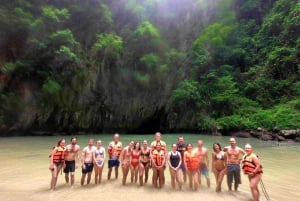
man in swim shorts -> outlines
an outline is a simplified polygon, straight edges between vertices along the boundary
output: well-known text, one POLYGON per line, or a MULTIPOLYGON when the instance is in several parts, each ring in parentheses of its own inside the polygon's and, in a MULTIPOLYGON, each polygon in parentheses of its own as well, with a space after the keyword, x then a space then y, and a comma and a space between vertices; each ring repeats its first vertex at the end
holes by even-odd
POLYGON ((200 163, 199 172, 200 170, 199 178, 199 182, 201 185, 201 174, 205 176, 206 180, 207 186, 210 187, 210 183, 209 170, 209 164, 208 149, 204 147, 203 146, 203 142, 202 140, 198 140, 197 143, 196 154, 197 152, 198 157, 200 157, 200 163))
POLYGON ((109 157, 108 162, 108 169, 109 167, 108 174, 108 180, 110 180, 111 176, 112 168, 115 167, 115 177, 117 180, 118 176, 118 169, 120 164, 120 160, 119 160, 122 149, 122 144, 119 140, 119 135, 117 132, 115 135, 114 133, 113 141, 110 142, 108 146, 108 153, 109 157))
POLYGON ((78 167, 79 157, 80 146, 78 145, 77 144, 77 139, 76 137, 72 137, 71 140, 71 144, 67 145, 66 147, 65 166, 64 170, 63 170, 65 174, 65 179, 66 183, 69 183, 69 174, 71 178, 71 187, 73 187, 75 178, 74 177, 75 169, 78 167))
POLYGON ((93 154, 96 149, 96 148, 94 145, 94 139, 89 139, 88 144, 89 145, 85 147, 82 152, 82 169, 81 186, 83 186, 84 185, 86 174, 88 174, 87 180, 87 184, 89 184, 91 180, 91 176, 93 169, 93 154))
POLYGON ((236 141, 235 138, 230 138, 229 143, 230 141, 230 146, 225 147, 224 150, 227 154, 227 183, 229 191, 232 191, 232 184, 234 179, 234 188, 236 192, 238 189, 239 184, 241 184, 240 165, 240 160, 241 162, 240 155, 242 156, 246 154, 246 152, 241 148, 236 145, 236 141))

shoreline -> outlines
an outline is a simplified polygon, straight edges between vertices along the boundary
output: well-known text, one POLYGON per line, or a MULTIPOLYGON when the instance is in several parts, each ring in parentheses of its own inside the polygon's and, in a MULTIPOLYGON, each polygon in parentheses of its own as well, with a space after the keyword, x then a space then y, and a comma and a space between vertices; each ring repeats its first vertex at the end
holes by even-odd
MULTIPOLYGON (((203 132, 202 133, 194 131, 189 130, 183 130, 176 132, 162 132, 168 134, 183 134, 185 133, 197 135, 226 136, 230 137, 249 138, 256 138, 263 141, 289 142, 293 142, 300 143, 300 129, 282 130, 277 129, 277 130, 270 131, 259 128, 255 130, 250 130, 230 131, 223 134, 219 131, 211 133, 203 132)), ((10 132, 0 132, 0 137, 14 137, 21 136, 25 137, 26 136, 30 137, 41 136, 69 136, 76 135, 74 136, 93 135, 110 134, 116 132, 96 132, 90 131, 92 132, 82 131, 71 132, 49 131, 45 131, 41 130, 37 131, 21 131, 15 130, 10 132)), ((132 133, 124 132, 123 134, 122 129, 118 132, 124 135, 149 135, 154 134, 150 132, 142 133, 132 133)))

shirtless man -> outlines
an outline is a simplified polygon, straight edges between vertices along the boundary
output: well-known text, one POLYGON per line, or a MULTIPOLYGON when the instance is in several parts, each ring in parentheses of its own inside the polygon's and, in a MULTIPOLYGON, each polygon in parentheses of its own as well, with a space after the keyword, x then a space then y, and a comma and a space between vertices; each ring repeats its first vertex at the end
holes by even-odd
POLYGON ((200 159, 200 163, 199 172, 200 170, 199 177, 199 184, 201 184, 201 174, 205 175, 207 186, 210 187, 209 169, 209 164, 208 149, 204 147, 203 146, 203 142, 202 140, 198 140, 197 143, 197 148, 195 150, 197 154, 200 159))
POLYGON ((108 156, 109 154, 108 166, 109 170, 108 171, 108 180, 110 180, 111 176, 112 168, 115 167, 115 177, 117 180, 118 176, 118 169, 120 164, 120 160, 119 159, 122 149, 122 144, 119 140, 119 135, 117 132, 115 135, 114 133, 113 141, 110 142, 108 148, 108 156))
POLYGON ((225 147, 224 150, 227 154, 227 183, 229 191, 233 190, 232 189, 232 185, 233 181, 234 178, 234 188, 236 192, 238 189, 239 184, 241 184, 240 168, 240 164, 241 158, 240 160, 240 155, 242 156, 247 153, 241 148, 236 145, 236 141, 235 138, 230 138, 229 143, 230 141, 230 146, 225 147))
POLYGON ((81 146, 77 145, 77 137, 72 137, 71 140, 71 144, 67 145, 66 147, 65 166, 64 170, 63 170, 65 174, 65 179, 66 183, 69 183, 69 175, 71 175, 71 187, 73 187, 75 178, 74 179, 75 168, 76 170, 78 168, 79 156, 80 147, 81 146), (75 161, 76 159, 76 163, 75 161))
POLYGON ((91 176, 93 169, 93 153, 94 153, 96 149, 94 145, 94 139, 89 139, 88 142, 88 146, 85 147, 82 152, 82 169, 81 186, 83 186, 84 185, 86 174, 88 174, 87 180, 87 184, 89 184, 91 180, 91 176))

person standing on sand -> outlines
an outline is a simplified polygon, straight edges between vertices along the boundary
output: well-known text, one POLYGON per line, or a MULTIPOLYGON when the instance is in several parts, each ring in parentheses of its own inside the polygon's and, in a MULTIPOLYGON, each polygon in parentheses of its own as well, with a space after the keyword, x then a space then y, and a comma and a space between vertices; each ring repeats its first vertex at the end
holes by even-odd
MULTIPOLYGON (((155 135, 155 139, 156 140, 152 141, 151 146, 150 145, 151 150, 150 154, 152 155, 153 151, 157 149, 157 145, 159 142, 160 146, 160 150, 162 150, 165 154, 165 158, 167 158, 167 147, 166 143, 162 140, 161 139, 161 135, 163 135, 159 132, 156 132, 155 135)), ((163 175, 163 184, 165 184, 165 179, 163 175)), ((154 180, 152 180, 152 184, 154 184, 154 180)), ((153 162, 152 165, 154 165, 153 162)), ((151 157, 152 159, 152 156, 151 157)), ((165 169, 165 166, 164 167, 165 169)))
POLYGON ((199 174, 199 184, 201 184, 201 174, 205 176, 206 180, 207 186, 210 187, 210 183, 209 170, 209 164, 208 149, 204 147, 203 146, 203 142, 202 140, 198 140, 197 143, 197 148, 195 150, 196 153, 200 159, 199 174))
POLYGON ((50 163, 49 170, 50 170, 52 174, 50 188, 51 191, 54 191, 56 186, 58 175, 60 171, 65 165, 65 139, 62 139, 58 141, 57 146, 54 147, 50 155, 50 163))
MULTIPOLYGON (((184 144, 184 140, 183 136, 179 136, 178 138, 177 147, 177 151, 180 152, 182 160, 183 160, 184 156, 184 152, 186 151, 186 145, 184 144)), ((184 162, 182 162, 180 167, 182 171, 183 175, 183 179, 185 183, 187 179, 187 177, 186 168, 184 164, 184 162)))
POLYGON ((212 172, 214 173, 216 181, 217 186, 216 188, 216 192, 221 192, 221 188, 224 176, 226 174, 227 168, 226 170, 227 164, 227 157, 224 151, 223 152, 221 146, 219 143, 215 143, 213 144, 212 163, 212 172))
POLYGON ((122 149, 122 144, 119 140, 119 135, 117 132, 115 135, 114 133, 113 141, 110 142, 108 146, 108 153, 109 157, 108 164, 108 177, 107 175, 108 180, 110 180, 112 171, 112 168, 115 167, 115 177, 117 180, 118 176, 118 169, 120 164, 120 160, 119 159, 122 149))
POLYGON ((200 159, 201 159, 198 155, 196 151, 193 150, 192 144, 188 143, 186 149, 187 147, 187 151, 184 152, 184 160, 185 166, 187 170, 187 173, 189 181, 189 185, 190 189, 197 190, 199 186, 199 167, 201 162, 200 159))
POLYGON ((140 157, 140 161, 139 176, 140 186, 144 185, 143 184, 143 183, 147 183, 148 179, 149 170, 151 166, 150 161, 151 163, 150 154, 150 147, 149 149, 147 140, 144 140, 143 143, 143 145, 141 149, 140 157), (143 180, 143 176, 145 173, 145 180, 143 180))
POLYGON ((227 154, 227 183, 229 191, 232 191, 232 186, 233 180, 234 178, 234 188, 236 192, 238 189, 239 184, 241 184, 240 165, 240 160, 241 162, 240 155, 245 155, 246 153, 244 150, 236 145, 236 141, 235 138, 230 138, 229 143, 230 141, 230 146, 225 147, 224 150, 227 154))
POLYGON ((122 185, 126 185, 126 181, 130 168, 131 154, 134 146, 134 142, 135 141, 131 140, 128 145, 128 146, 125 147, 122 151, 120 155, 121 159, 122 172, 123 174, 122 181, 122 185))
POLYGON ((140 144, 139 142, 135 142, 133 149, 131 153, 130 169, 131 175, 131 183, 137 183, 138 178, 138 174, 140 165, 140 157, 141 149, 140 144))
POLYGON ((71 177, 71 187, 73 187, 75 180, 75 169, 79 168, 78 167, 79 159, 79 155, 80 147, 81 146, 77 145, 77 137, 71 137, 71 144, 67 145, 66 148, 65 167, 63 171, 65 174, 65 180, 68 184, 71 177))
POLYGON ((106 148, 102 147, 102 142, 103 141, 99 140, 97 142, 96 148, 93 154, 94 165, 95 177, 95 184, 101 184, 102 177, 102 173, 104 165, 105 157, 105 149, 106 148))
POLYGON ((175 181, 176 181, 180 190, 182 189, 182 182, 183 184, 182 177, 182 169, 180 168, 182 163, 182 158, 180 152, 177 151, 177 146, 176 144, 172 144, 171 150, 168 154, 168 160, 169 168, 171 179, 171 185, 174 190, 175 188, 175 181))
POLYGON ((246 154, 243 156, 242 163, 242 168, 245 174, 247 174, 250 183, 250 187, 253 199, 253 201, 259 201, 260 194, 259 190, 258 185, 261 179, 263 171, 262 172, 262 167, 260 162, 258 159, 257 155, 253 153, 252 148, 253 147, 249 144, 246 144, 245 146, 245 150, 246 154))
POLYGON ((94 143, 94 139, 89 139, 88 142, 88 146, 85 147, 82 152, 82 169, 81 186, 83 186, 84 185, 86 174, 88 174, 87 180, 87 184, 89 184, 91 180, 91 176, 93 169, 93 154, 96 148, 95 149, 94 143))
POLYGON ((161 149, 161 146, 159 141, 157 144, 156 142, 156 148, 153 152, 151 156, 152 163, 153 165, 152 170, 153 168, 153 176, 152 180, 153 182, 153 186, 156 188, 162 188, 165 183, 165 178, 164 174, 166 158, 166 155, 163 149, 161 149))

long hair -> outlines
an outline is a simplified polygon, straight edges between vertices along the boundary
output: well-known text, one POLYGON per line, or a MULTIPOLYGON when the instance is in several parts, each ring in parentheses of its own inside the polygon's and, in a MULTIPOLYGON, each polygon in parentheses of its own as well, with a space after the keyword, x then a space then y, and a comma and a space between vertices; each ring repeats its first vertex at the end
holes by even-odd
POLYGON ((61 142, 65 140, 66 139, 61 139, 57 142, 57 146, 60 146, 61 142))
POLYGON ((215 146, 216 144, 219 148, 221 152, 222 149, 221 148, 221 145, 218 143, 217 142, 213 143, 213 150, 216 151, 215 146))

